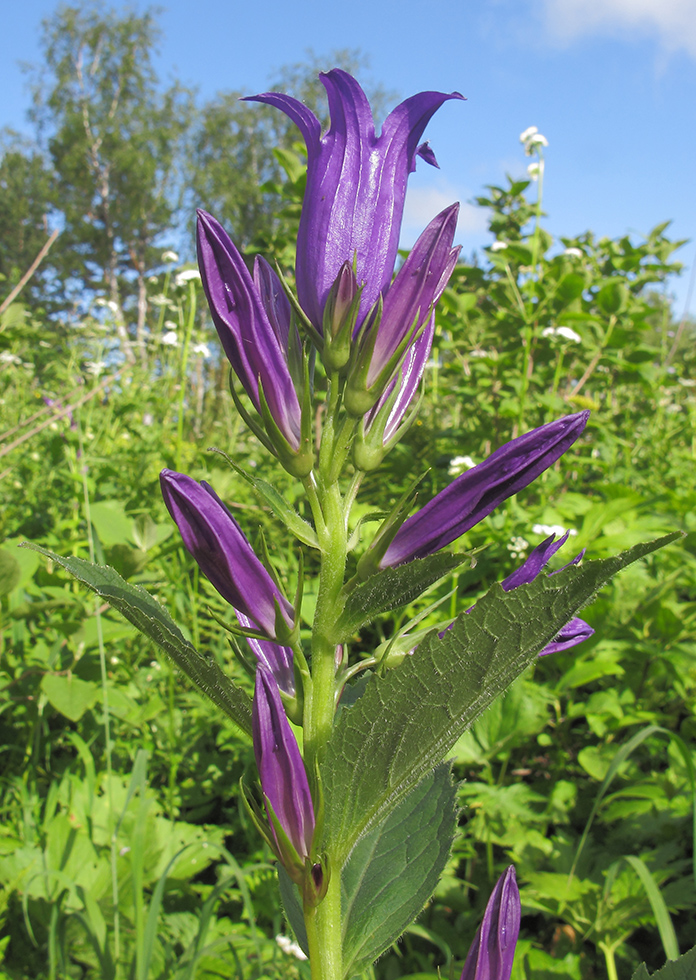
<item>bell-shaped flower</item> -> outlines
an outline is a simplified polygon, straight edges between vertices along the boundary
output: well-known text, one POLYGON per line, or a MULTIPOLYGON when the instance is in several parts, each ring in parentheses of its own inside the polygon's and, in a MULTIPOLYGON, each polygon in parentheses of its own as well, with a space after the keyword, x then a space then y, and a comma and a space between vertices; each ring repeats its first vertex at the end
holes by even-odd
POLYGON ((209 485, 205 482, 199 483, 188 476, 164 469, 159 477, 165 505, 178 527, 185 545, 203 572, 223 598, 252 623, 253 628, 272 640, 289 637, 294 627, 294 610, 255 554, 251 546, 234 518, 209 485))
POLYGON ((390 283, 397 254, 408 174, 415 169, 416 156, 420 154, 430 165, 436 162, 429 145, 418 146, 429 119, 446 100, 463 98, 459 93, 423 92, 404 101, 391 112, 377 137, 370 105, 357 81, 343 70, 335 69, 319 76, 327 92, 331 126, 322 137, 319 120, 303 103, 282 93, 265 93, 250 98, 282 109, 299 128, 307 146, 308 160, 307 185, 302 209, 297 246, 296 278, 299 303, 317 331, 322 331, 324 304, 344 262, 354 263, 358 283, 364 286, 361 298, 361 314, 363 318, 390 283))
POLYGON ((528 485, 563 455, 581 434, 589 416, 588 411, 567 416, 537 428, 503 445, 483 462, 462 474, 415 514, 402 524, 381 557, 379 567, 396 566, 408 561, 432 554, 449 544, 490 514, 499 504, 528 485))
POLYGON ((199 210, 197 232, 198 259, 204 288, 213 320, 228 360, 254 406, 263 416, 270 439, 282 460, 306 453, 306 434, 303 430, 301 406, 296 387, 300 380, 292 375, 289 362, 289 348, 291 344, 290 308, 274 273, 266 266, 257 263, 254 280, 249 272, 242 257, 220 224, 209 214, 199 210))
MULTIPOLYGON (((501 583, 503 589, 507 592, 532 581, 539 575, 550 559, 567 541, 570 531, 566 533, 556 541, 556 535, 552 534, 533 550, 525 562, 501 583)), ((552 642, 540 652, 539 657, 568 650, 593 635, 594 631, 585 621, 578 617, 574 617, 561 630, 552 642)), ((584 554, 584 549, 562 568, 548 574, 553 575, 580 561, 584 554)))
POLYGON ((460 980, 510 980, 520 925, 521 907, 514 866, 510 866, 499 879, 488 901, 483 920, 470 947, 460 980))
POLYGON ((277 683, 270 670, 260 662, 257 668, 252 717, 253 746, 263 795, 276 853, 294 881, 302 876, 306 860, 310 854, 315 825, 314 808, 304 763, 296 740, 286 716, 277 683))
POLYGON ((366 321, 356 340, 353 362, 349 369, 344 401, 348 411, 360 416, 372 408, 392 379, 397 366, 409 344, 413 342, 430 319, 434 308, 446 286, 458 259, 460 248, 453 248, 452 243, 456 229, 459 205, 455 203, 436 216, 419 238, 384 295, 366 321))

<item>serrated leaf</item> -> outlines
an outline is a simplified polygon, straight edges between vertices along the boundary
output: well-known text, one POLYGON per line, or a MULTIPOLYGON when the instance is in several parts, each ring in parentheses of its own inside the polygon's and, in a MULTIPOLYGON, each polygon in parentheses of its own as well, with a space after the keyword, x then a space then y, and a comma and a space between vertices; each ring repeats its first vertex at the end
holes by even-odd
POLYGON ((456 741, 497 695, 501 693, 611 577, 626 566, 680 537, 680 532, 637 546, 617 557, 587 562, 549 577, 543 576, 506 594, 497 582, 469 614, 462 614, 441 638, 433 631, 414 652, 383 677, 373 676, 359 702, 338 717, 321 767, 326 806, 324 849, 340 864, 360 837, 379 824, 447 754, 456 741))
POLYGON ((100 596, 104 598, 141 632, 160 646, 193 683, 233 720, 245 733, 251 736, 251 699, 224 674, 215 660, 202 656, 185 637, 164 608, 141 587, 127 582, 111 567, 98 565, 76 557, 65 558, 32 543, 26 542, 19 547, 27 547, 42 554, 63 567, 100 596))
POLYGON ((633 975, 632 980, 678 980, 696 980, 696 946, 677 959, 669 962, 662 968, 652 974, 648 973, 645 964, 641 964, 633 975))
POLYGON ((445 764, 426 776, 382 823, 358 841, 349 856, 342 872, 343 944, 344 975, 350 977, 363 972, 393 943, 420 912, 436 886, 448 860, 456 826, 456 788, 452 782, 449 765, 445 764))
POLYGON ((414 601, 426 589, 467 561, 471 556, 442 553, 409 562, 396 568, 388 568, 372 576, 355 588, 348 597, 342 614, 335 625, 334 643, 346 642, 354 633, 381 613, 395 609, 414 601))

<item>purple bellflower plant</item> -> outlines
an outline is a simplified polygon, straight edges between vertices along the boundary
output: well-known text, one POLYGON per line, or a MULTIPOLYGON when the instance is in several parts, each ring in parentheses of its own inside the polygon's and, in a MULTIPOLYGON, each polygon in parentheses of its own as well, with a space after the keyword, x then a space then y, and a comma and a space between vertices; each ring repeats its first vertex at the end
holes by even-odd
POLYGON ((287 719, 276 680, 264 663, 258 663, 252 714, 254 752, 271 831, 279 859, 294 880, 301 881, 306 862, 310 854, 315 826, 314 808, 304 763, 297 742, 287 719))
POLYGON ((558 459, 575 442, 585 427, 590 412, 584 411, 560 419, 537 428, 503 445, 484 461, 461 475, 402 525, 387 548, 380 562, 382 568, 394 566, 435 553, 481 521, 505 500, 527 486, 558 459))
POLYGON ((418 145, 429 119, 446 100, 463 98, 459 93, 423 92, 404 101, 390 113, 377 137, 370 105, 358 82, 343 70, 335 69, 320 76, 328 97, 331 122, 329 130, 322 136, 319 120, 303 103, 283 93, 264 93, 249 99, 281 108, 298 127, 306 143, 308 156, 307 186, 301 215, 297 247, 296 278, 299 303, 318 333, 322 332, 325 301, 344 263, 354 264, 358 285, 364 285, 360 303, 361 321, 391 281, 397 252, 408 174, 414 171, 417 154, 437 166, 431 147, 418 145))
POLYGON ((460 980, 510 980, 520 925, 521 907, 514 866, 510 866, 499 879, 488 901, 483 920, 473 940, 461 975, 460 980))
POLYGON ((165 469, 159 477, 165 505, 178 527, 185 545, 203 572, 224 599, 252 623, 254 628, 273 641, 279 632, 289 635, 294 625, 294 611, 258 558, 232 515, 206 482, 198 483, 190 477, 165 469))

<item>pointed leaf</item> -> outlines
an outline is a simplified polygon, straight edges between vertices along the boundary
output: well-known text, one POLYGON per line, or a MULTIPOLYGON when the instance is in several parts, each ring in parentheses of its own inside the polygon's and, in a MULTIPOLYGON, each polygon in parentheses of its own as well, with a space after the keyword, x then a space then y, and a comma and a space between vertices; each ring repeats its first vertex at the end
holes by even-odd
POLYGON ((373 575, 354 589, 349 595, 342 614, 335 627, 334 642, 339 643, 345 642, 362 627, 381 613, 401 607, 415 600, 429 587, 452 572, 472 556, 465 554, 455 555, 446 553, 440 553, 393 568, 388 568, 373 575))
POLYGON ((282 906, 287 920, 291 927, 297 941, 305 955, 309 955, 308 942, 301 900, 299 891, 280 863, 277 867, 282 906))
POLYGON ((164 608, 141 587, 127 582, 111 567, 97 565, 76 557, 66 558, 26 541, 21 547, 27 547, 42 554, 63 567, 107 601, 141 632, 160 646, 192 681, 247 734, 251 736, 251 698, 224 674, 215 660, 202 656, 184 636, 164 608))
POLYGON ((342 905, 344 917, 343 957, 345 976, 353 976, 368 970, 376 959, 393 943, 420 912, 433 891, 447 863, 456 827, 456 788, 452 783, 449 765, 443 764, 423 779, 382 823, 357 841, 342 871, 342 905))
POLYGON ((342 863, 358 838, 379 824, 449 752, 455 741, 502 691, 534 660, 539 652, 615 573, 627 565, 682 536, 678 532, 646 544, 638 545, 617 557, 584 563, 549 577, 543 576, 506 594, 498 583, 467 614, 463 614, 441 638, 433 631, 414 652, 382 677, 372 676, 363 695, 353 707, 341 712, 330 739, 322 768, 326 807, 324 847, 335 862, 342 863))

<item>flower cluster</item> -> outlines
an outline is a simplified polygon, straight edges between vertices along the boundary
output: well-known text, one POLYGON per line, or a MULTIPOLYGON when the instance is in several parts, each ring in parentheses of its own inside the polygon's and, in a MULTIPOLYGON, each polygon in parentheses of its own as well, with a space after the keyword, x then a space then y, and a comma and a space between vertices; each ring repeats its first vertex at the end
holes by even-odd
MULTIPOLYGON (((242 395, 232 386, 236 405, 251 429, 288 472, 303 482, 315 520, 309 542, 321 552, 323 572, 334 582, 334 606, 351 585, 344 582, 348 513, 363 474, 375 468, 411 425, 435 330, 435 309, 459 258, 454 243, 459 205, 452 204, 433 219, 394 274, 407 180, 418 158, 437 166, 432 149, 420 140, 434 111, 459 93, 422 92, 393 109, 377 137, 369 103, 355 79, 338 69, 321 76, 328 95, 331 122, 326 134, 309 108, 287 95, 269 92, 252 98, 282 110, 298 127, 307 147, 307 182, 300 221, 293 292, 264 259, 257 256, 251 271, 221 224, 212 215, 199 211, 197 237, 199 272, 214 324, 242 395), (321 418, 312 399, 317 355, 327 378, 328 393, 321 418), (351 490, 336 510, 339 475, 352 465, 351 490)), ((326 884, 322 859, 313 849, 320 804, 315 755, 307 767, 287 717, 302 724, 313 680, 300 640, 299 598, 291 604, 269 566, 259 558, 234 517, 208 484, 166 469, 161 474, 162 494, 188 550, 237 618, 231 630, 245 637, 256 660, 252 734, 264 805, 253 810, 276 854, 309 903, 320 899, 326 884)), ((589 413, 580 411, 515 438, 457 476, 449 486, 409 517, 412 497, 407 496, 386 519, 358 562, 354 582, 438 553, 552 466, 582 433, 589 413)), ((512 868, 498 885, 462 977, 508 976, 520 915, 512 868), (483 961, 496 962, 487 973, 483 961)), ((535 578, 565 538, 547 538, 502 585, 507 591, 535 578)), ((592 631, 580 620, 573 620, 543 653, 572 646, 592 631)), ((333 672, 347 667, 349 652, 340 644, 329 649, 333 672)), ((324 655, 324 630, 318 630, 311 667, 324 655)), ((544 139, 529 129, 524 146, 539 146, 544 139)))

